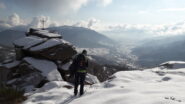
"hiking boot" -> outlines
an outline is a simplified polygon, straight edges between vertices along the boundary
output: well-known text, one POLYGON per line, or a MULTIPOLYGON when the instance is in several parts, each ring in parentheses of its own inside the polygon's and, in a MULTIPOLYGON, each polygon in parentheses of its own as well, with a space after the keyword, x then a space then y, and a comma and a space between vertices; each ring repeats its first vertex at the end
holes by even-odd
POLYGON ((81 96, 85 93, 80 93, 80 97, 81 96))

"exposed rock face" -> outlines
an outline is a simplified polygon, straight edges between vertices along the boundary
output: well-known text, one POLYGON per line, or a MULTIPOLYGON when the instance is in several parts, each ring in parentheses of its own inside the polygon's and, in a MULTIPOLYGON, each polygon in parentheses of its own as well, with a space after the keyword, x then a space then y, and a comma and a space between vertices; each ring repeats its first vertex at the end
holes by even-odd
POLYGON ((11 86, 16 86, 18 87, 27 89, 27 86, 32 86, 33 88, 38 86, 41 82, 48 80, 49 81, 58 80, 62 80, 61 76, 60 75, 57 70, 57 66, 52 62, 47 60, 36 59, 31 57, 26 57, 16 65, 17 62, 15 62, 3 65, 9 67, 10 72, 8 76, 8 80, 9 80, 7 84, 11 86), (10 68, 10 64, 14 64, 15 66, 12 65, 10 68))
POLYGON ((10 70, 8 70, 4 67, 0 65, 0 78, 1 84, 0 82, 0 87, 3 86, 8 79, 7 78, 8 74, 10 70))
POLYGON ((112 68, 109 68, 99 64, 93 61, 89 61, 89 66, 88 73, 92 73, 90 74, 97 76, 98 79, 100 79, 98 80, 102 82, 108 79, 109 77, 110 76, 116 72, 117 71, 112 68))

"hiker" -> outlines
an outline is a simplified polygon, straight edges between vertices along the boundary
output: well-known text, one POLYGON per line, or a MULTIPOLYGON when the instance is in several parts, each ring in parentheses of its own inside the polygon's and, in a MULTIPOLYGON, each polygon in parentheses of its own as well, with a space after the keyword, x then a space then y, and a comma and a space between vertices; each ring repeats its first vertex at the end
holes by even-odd
POLYGON ((88 65, 88 60, 86 56, 87 55, 87 51, 85 50, 83 50, 82 53, 78 54, 73 61, 74 61, 74 68, 75 66, 74 71, 75 69, 74 74, 75 75, 74 82, 74 95, 76 96, 78 92, 78 86, 80 83, 80 96, 84 94, 84 84, 87 71, 88 65))

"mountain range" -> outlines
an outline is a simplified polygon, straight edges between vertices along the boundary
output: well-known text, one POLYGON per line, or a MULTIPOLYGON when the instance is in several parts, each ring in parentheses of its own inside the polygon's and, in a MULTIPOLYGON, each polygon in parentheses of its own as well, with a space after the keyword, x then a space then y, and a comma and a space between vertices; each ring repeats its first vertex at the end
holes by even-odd
MULTIPOLYGON (((58 27, 52 27, 47 29, 53 31, 54 31, 62 35, 62 37, 66 40, 70 42, 76 46, 82 48, 100 48, 104 47, 105 48, 109 47, 114 44, 114 41, 103 35, 97 32, 96 31, 81 27, 65 26, 62 26, 58 27)), ((17 39, 25 36, 25 32, 26 33, 28 29, 20 26, 18 27, 16 27, 6 30, 0 32, 0 44, 6 46, 11 46, 12 48, 12 42, 17 39)))
POLYGON ((157 65, 158 65, 163 62, 172 60, 177 61, 185 61, 185 35, 179 35, 177 36, 172 36, 156 38, 145 41, 143 44, 137 47, 136 47, 132 50, 132 54, 136 55, 138 58, 138 64, 144 67, 153 67, 157 65))

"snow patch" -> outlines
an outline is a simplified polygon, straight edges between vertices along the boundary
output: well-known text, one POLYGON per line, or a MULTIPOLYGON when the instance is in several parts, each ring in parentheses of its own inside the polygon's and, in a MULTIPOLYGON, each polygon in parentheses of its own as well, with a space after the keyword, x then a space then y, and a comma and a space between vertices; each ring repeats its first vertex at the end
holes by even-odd
POLYGON ((34 47, 29 50, 33 51, 37 51, 49 48, 60 44, 64 44, 68 43, 68 42, 62 39, 49 39, 49 40, 40 45, 34 47))
POLYGON ((31 47, 40 43, 44 42, 46 39, 41 38, 34 36, 28 36, 30 37, 26 37, 16 40, 12 43, 15 43, 13 44, 19 47, 23 47, 23 49, 27 49, 31 47))
POLYGON ((52 33, 47 30, 40 30, 33 32, 41 35, 42 35, 46 37, 53 38, 60 38, 62 36, 60 34, 52 33))
POLYGON ((41 71, 43 75, 47 77, 48 80, 53 81, 58 80, 62 80, 60 75, 57 69, 57 68, 56 64, 50 61, 46 60, 36 59, 31 57, 27 57, 23 59, 25 61, 32 65, 33 67, 41 71))
POLYGON ((72 61, 69 62, 61 66, 63 67, 60 67, 64 70, 69 70, 69 68, 72 63, 72 61))

